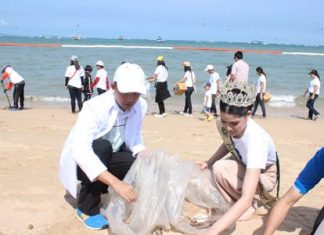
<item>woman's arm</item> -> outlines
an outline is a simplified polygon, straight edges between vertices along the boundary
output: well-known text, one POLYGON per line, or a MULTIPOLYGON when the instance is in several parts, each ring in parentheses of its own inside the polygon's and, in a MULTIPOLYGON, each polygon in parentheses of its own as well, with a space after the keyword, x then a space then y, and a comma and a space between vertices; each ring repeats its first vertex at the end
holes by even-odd
POLYGON ((264 82, 260 82, 260 99, 263 100, 263 99, 264 91, 263 93, 264 86, 264 82))
POLYGON ((222 158, 229 152, 224 143, 217 149, 217 151, 208 159, 210 160, 205 161, 204 164, 199 164, 201 169, 209 168, 210 167, 218 160, 222 158))
POLYGON ((153 74, 152 76, 146 78, 146 80, 148 80, 150 82, 157 80, 157 74, 153 74))
POLYGON ((259 180, 260 173, 260 169, 247 169, 245 174, 244 179, 242 190, 242 195, 240 199, 217 221, 207 232, 203 233, 203 235, 215 235, 219 234, 224 231, 228 228, 239 219, 248 208, 251 207, 256 191, 259 180))
POLYGON ((317 91, 318 89, 318 85, 314 85, 314 89, 312 94, 311 99, 314 99, 317 91))

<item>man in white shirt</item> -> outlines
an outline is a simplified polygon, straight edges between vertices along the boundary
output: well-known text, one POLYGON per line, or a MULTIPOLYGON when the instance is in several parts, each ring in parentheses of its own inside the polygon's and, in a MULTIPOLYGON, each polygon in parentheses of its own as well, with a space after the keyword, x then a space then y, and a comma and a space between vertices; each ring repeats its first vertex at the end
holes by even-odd
POLYGON ((231 82, 235 81, 243 83, 247 83, 248 81, 249 69, 249 65, 245 62, 243 60, 243 54, 241 51, 237 51, 234 55, 234 59, 235 61, 233 65, 232 64, 231 74, 229 80, 231 82))
POLYGON ((136 201, 137 193, 133 187, 122 180, 135 160, 138 153, 142 152, 145 148, 143 144, 141 133, 142 125, 142 120, 147 110, 147 102, 140 96, 146 94, 145 77, 143 70, 137 64, 124 63, 117 68, 111 90, 86 102, 85 103, 75 125, 69 135, 65 143, 62 153, 60 163, 60 178, 62 183, 72 196, 78 199, 78 203, 76 212, 79 219, 90 229, 102 229, 108 227, 108 221, 100 212, 99 204, 101 194, 107 193, 107 186, 112 187, 116 193, 129 203, 136 201), (78 180, 81 181, 81 188, 77 198, 77 186, 78 180))

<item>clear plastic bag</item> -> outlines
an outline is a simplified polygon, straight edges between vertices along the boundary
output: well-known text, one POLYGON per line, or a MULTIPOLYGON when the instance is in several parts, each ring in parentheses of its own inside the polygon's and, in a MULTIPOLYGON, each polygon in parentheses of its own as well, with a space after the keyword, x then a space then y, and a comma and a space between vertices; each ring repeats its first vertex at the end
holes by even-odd
POLYGON ((202 171, 191 161, 186 161, 177 156, 169 156, 162 151, 154 151, 147 154, 138 156, 137 159, 123 180, 135 188, 139 195, 137 201, 131 205, 127 203, 110 188, 111 199, 106 212, 113 234, 124 235, 146 235, 158 227, 167 230, 173 229, 188 234, 197 234, 202 231, 190 225, 182 216, 183 205, 185 200, 193 203, 198 206, 211 209, 214 208, 224 211, 228 209, 228 205, 214 186, 210 172, 209 170, 202 171))

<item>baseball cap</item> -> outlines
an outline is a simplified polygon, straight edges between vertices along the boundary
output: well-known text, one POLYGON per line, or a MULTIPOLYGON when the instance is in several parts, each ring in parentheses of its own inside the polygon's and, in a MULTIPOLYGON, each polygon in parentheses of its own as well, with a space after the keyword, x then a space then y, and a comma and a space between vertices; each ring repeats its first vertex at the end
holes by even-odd
POLYGON ((204 85, 204 87, 207 86, 207 87, 211 87, 211 83, 210 82, 206 82, 204 85))
POLYGON ((70 60, 73 61, 77 61, 78 59, 79 58, 75 55, 72 55, 70 60))
POLYGON ((181 64, 186 67, 190 67, 191 66, 190 62, 186 61, 181 64))
POLYGON ((6 64, 2 66, 1 73, 4 73, 7 67, 12 67, 10 65, 6 64))
POLYGON ((156 60, 159 61, 164 61, 165 57, 164 59, 164 56, 160 56, 162 55, 158 56, 156 60))
POLYGON ((100 60, 99 59, 96 63, 96 66, 100 66, 104 67, 104 62, 100 60))
POLYGON ((214 70, 214 66, 212 65, 207 65, 205 69, 203 70, 207 71, 210 70, 214 70))
POLYGON ((314 69, 312 70, 307 74, 312 74, 317 75, 318 72, 316 72, 318 71, 314 69))
POLYGON ((114 76, 114 80, 117 84, 118 90, 122 93, 134 93, 132 92, 139 93, 145 95, 146 95, 145 76, 144 72, 140 66, 136 64, 127 63, 123 63, 125 64, 120 65, 117 69, 114 76))

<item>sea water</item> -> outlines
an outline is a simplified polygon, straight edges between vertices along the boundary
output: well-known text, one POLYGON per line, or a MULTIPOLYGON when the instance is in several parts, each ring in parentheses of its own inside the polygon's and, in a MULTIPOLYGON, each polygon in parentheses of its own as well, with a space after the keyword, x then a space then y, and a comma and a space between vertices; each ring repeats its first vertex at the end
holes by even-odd
MULTIPOLYGON (((261 66, 267 74, 267 90, 271 92, 273 96, 268 106, 281 108, 304 107, 307 99, 301 97, 307 88, 310 81, 309 71, 315 69, 324 76, 324 46, 285 45, 256 43, 211 42, 193 41, 166 41, 162 43, 150 40, 137 40, 97 39, 85 39, 78 41, 67 38, 15 37, 0 37, 0 44, 8 42, 13 43, 39 45, 35 47, 29 45, 5 46, 0 46, 0 64, 9 64, 26 79, 25 92, 27 106, 32 106, 37 102, 47 105, 56 105, 69 104, 69 95, 64 86, 65 79, 64 74, 72 55, 77 55, 82 66, 91 65, 94 69, 92 73, 94 78, 96 72, 95 65, 97 60, 103 60, 111 82, 112 82, 115 69, 123 61, 140 64, 147 76, 151 76, 155 69, 157 56, 163 55, 169 70, 169 78, 168 82, 170 91, 172 91, 172 86, 183 77, 184 72, 181 63, 185 61, 190 61, 193 69, 198 78, 196 93, 192 96, 194 106, 202 106, 204 92, 203 85, 210 77, 204 70, 207 64, 212 64, 220 75, 221 79, 225 81, 227 66, 234 62, 233 55, 236 50, 242 50, 244 54, 244 59, 250 67, 249 81, 255 83, 258 77, 255 72, 256 67, 261 66), (49 47, 42 44, 50 44, 56 47, 49 47), (216 48, 222 49, 212 50, 216 48)), ((184 97, 173 96, 168 100, 168 104, 180 105, 179 109, 182 109, 184 97)), ((150 85, 148 100, 154 103, 154 86, 150 85)), ((320 109, 324 103, 324 99, 320 97, 316 105, 320 109)), ((5 105, 6 99, 4 93, 0 98, 1 104, 5 105)))

